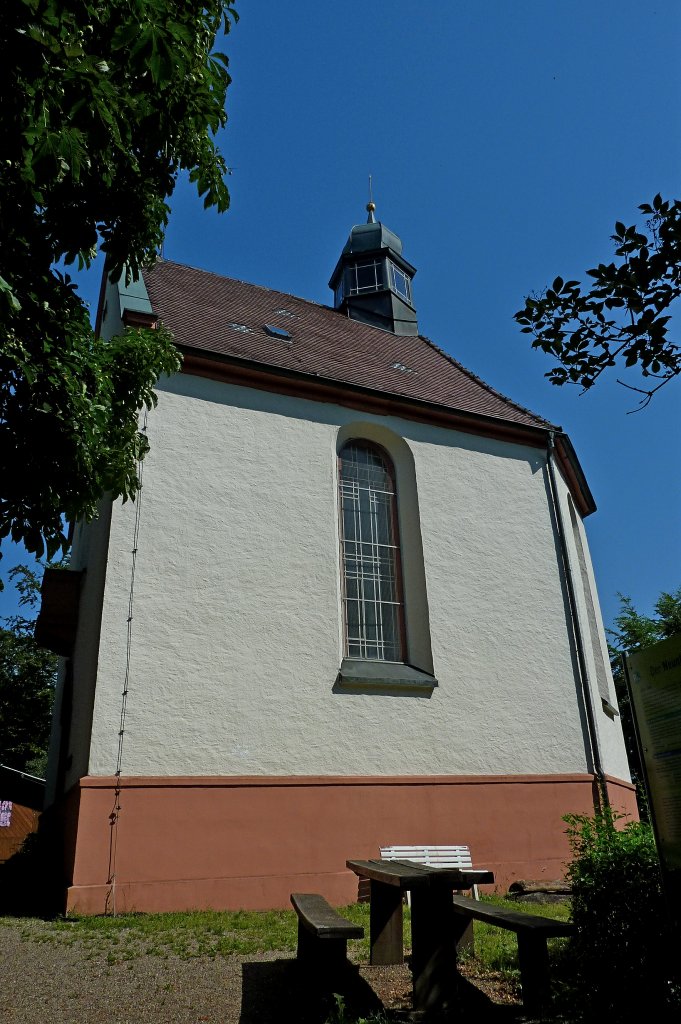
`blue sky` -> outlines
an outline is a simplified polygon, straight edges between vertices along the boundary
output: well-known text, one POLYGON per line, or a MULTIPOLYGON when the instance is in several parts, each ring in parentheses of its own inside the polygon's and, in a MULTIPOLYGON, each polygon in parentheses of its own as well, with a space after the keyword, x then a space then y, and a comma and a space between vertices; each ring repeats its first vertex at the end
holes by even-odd
MULTIPOLYGON (((628 416, 636 397, 613 381, 602 380, 589 394, 550 385, 543 376, 549 364, 532 349, 511 318, 528 293, 545 287, 557 275, 581 279, 586 268, 611 258, 614 221, 635 222, 638 206, 659 191, 670 199, 680 194, 681 4, 676 1, 605 0, 559 4, 538 0, 478 0, 325 4, 315 0, 242 0, 239 23, 224 43, 233 79, 228 98, 229 124, 220 141, 230 167, 231 210, 222 217, 204 211, 185 180, 178 185, 164 256, 322 302, 332 302, 327 282, 352 225, 365 219, 368 174, 372 174, 377 216, 403 239, 405 257, 419 269, 413 287, 421 331, 500 391, 565 428, 572 438, 599 507, 587 525, 606 625, 618 611, 617 590, 630 595, 639 609, 649 612, 659 592, 681 586, 679 381, 662 390, 647 410, 628 416)), ((100 268, 80 279, 83 293, 95 304, 100 268)), ((0 616, 12 608, 12 592, 0 598, 0 616)), ((7 551, 2 575, 16 556, 7 551)))

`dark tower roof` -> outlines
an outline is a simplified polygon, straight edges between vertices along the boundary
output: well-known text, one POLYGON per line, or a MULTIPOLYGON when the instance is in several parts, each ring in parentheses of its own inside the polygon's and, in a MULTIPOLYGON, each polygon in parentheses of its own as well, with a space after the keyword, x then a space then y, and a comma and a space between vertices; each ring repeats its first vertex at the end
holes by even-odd
POLYGON ((386 248, 392 250, 393 254, 402 256, 402 241, 397 235, 381 222, 372 221, 365 224, 355 225, 352 229, 347 242, 342 251, 343 255, 369 252, 386 248))
POLYGON ((400 238, 384 224, 374 220, 374 205, 371 201, 367 206, 369 213, 368 222, 353 227, 329 282, 334 292, 334 307, 351 318, 399 335, 418 335, 416 311, 413 303, 412 282, 416 270, 402 255, 402 243, 400 238))

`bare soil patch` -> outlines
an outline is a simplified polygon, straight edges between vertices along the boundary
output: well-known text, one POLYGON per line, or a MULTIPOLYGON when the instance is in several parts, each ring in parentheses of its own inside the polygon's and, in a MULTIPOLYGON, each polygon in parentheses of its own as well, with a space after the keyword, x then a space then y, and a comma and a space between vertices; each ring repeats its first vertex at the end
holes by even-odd
MULTIPOLYGON (((63 931, 55 940, 54 929, 35 919, 4 919, 0 926, 0 1023, 5 1024, 186 1024, 275 1024, 286 1021, 321 1024, 333 1009, 332 1001, 310 997, 310 979, 300 973, 292 952, 221 956, 199 955, 188 960, 167 952, 156 955, 132 950, 130 960, 89 945, 63 931)), ((360 966, 344 992, 349 1012, 366 1012, 382 1007, 402 1018, 411 1008, 411 978, 407 964, 389 967, 360 966)), ((524 1020, 515 986, 503 976, 481 971, 473 961, 463 965, 462 1018, 480 1023, 488 1021, 524 1020)))

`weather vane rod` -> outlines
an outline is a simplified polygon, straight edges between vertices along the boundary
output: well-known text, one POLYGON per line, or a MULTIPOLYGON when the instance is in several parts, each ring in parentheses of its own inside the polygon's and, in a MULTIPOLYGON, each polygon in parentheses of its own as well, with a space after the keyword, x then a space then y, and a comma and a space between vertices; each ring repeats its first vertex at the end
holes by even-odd
POLYGON ((369 201, 367 204, 366 208, 368 212, 368 216, 367 223, 375 223, 374 212, 376 207, 373 201, 372 184, 372 176, 373 175, 369 174, 369 201))

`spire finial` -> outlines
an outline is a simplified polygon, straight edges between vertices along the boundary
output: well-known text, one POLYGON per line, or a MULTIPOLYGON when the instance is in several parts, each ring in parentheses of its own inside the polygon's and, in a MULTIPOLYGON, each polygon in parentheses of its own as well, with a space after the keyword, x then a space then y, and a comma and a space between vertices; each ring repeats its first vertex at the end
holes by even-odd
POLYGON ((368 213, 367 223, 375 223, 374 212, 376 208, 374 201, 373 203, 372 186, 372 176, 373 175, 369 174, 369 201, 366 206, 368 213))

